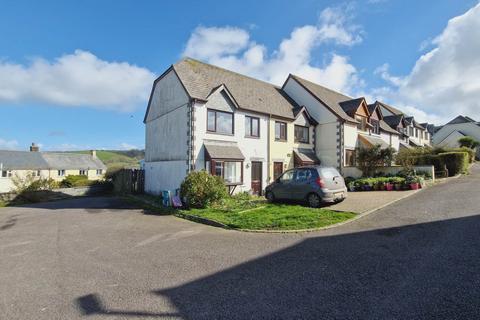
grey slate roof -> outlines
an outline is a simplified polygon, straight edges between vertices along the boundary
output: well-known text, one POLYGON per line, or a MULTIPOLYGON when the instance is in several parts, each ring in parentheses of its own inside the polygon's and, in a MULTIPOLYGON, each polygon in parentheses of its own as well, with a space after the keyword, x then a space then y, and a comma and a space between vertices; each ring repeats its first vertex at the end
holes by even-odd
POLYGON ((225 159, 240 160, 244 160, 245 158, 241 151, 236 144, 232 143, 223 143, 211 142, 213 143, 204 142, 205 149, 211 159, 225 159))
POLYGON ((387 124, 393 128, 394 128, 398 127, 401 122, 403 118, 403 115, 394 115, 390 116, 385 116, 383 119, 387 124))
POLYGON ((15 151, 7 150, 0 150, 0 164, 3 165, 3 170, 33 170, 48 169, 48 164, 40 152, 15 151))
POLYGON ((346 113, 344 109, 342 108, 341 103, 353 100, 352 98, 327 88, 294 75, 289 76, 295 80, 315 97, 328 107, 335 114, 342 119, 346 121, 357 123, 357 121, 346 113))
POLYGON ((339 103, 341 107, 347 115, 351 117, 352 118, 354 118, 356 112, 360 106, 360 105, 364 99, 365 98, 355 98, 357 99, 353 99, 345 101, 339 103))
POLYGON ((31 152, 27 151, 22 151, 0 150, 0 162, 3 166, 3 170, 44 170, 51 169, 55 170, 64 169, 68 170, 73 169, 106 169, 106 167, 98 158, 94 158, 90 155, 82 154, 60 153, 31 152))
POLYGON ((384 108, 388 110, 395 115, 403 115, 404 113, 402 111, 387 104, 379 101, 376 101, 376 103, 378 103, 384 108))
POLYGON ((106 167, 100 159, 95 158, 88 154, 80 154, 58 153, 42 153, 44 158, 47 162, 49 164, 50 168, 57 169, 106 169, 106 167))
POLYGON ((291 99, 278 87, 269 83, 256 79, 193 59, 189 58, 184 58, 172 66, 190 97, 195 99, 206 100, 213 89, 223 85, 227 88, 241 109, 273 115, 290 119, 294 119, 293 108, 298 105, 291 99))
POLYGON ((389 126, 384 120, 380 120, 379 123, 381 131, 382 130, 389 133, 397 135, 402 135, 398 131, 389 126))

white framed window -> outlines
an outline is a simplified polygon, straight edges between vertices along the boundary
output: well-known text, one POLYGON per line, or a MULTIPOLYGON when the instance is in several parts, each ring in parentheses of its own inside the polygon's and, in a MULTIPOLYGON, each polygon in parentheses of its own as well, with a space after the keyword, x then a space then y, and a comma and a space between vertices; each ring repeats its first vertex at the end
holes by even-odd
POLYGON ((102 175, 103 173, 103 169, 97 169, 96 171, 96 175, 102 175))
POLYGON ((87 176, 88 174, 88 170, 87 170, 81 169, 83 170, 79 170, 79 174, 82 175, 87 176))
POLYGON ((309 127, 305 126, 295 125, 294 128, 294 141, 300 143, 309 143, 309 127))
POLYGON ((57 171, 58 176, 63 176, 61 177, 65 176, 65 169, 61 169, 57 171))
POLYGON ((33 177, 40 177, 41 173, 41 170, 34 170, 32 173, 33 177))
POLYGON ((4 178, 8 178, 12 177, 12 171, 10 170, 3 170, 1 173, 1 177, 4 178))

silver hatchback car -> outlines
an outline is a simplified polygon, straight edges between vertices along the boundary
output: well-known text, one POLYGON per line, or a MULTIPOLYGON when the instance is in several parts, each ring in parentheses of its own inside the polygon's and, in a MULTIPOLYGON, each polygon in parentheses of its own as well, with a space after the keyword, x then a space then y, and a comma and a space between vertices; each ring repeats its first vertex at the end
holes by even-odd
POLYGON ((272 183, 265 188, 265 197, 271 202, 278 200, 289 200, 306 201, 309 206, 314 207, 319 207, 322 203, 333 203, 343 201, 347 196, 347 190, 344 179, 336 169, 332 167, 312 166, 305 166, 292 169, 285 172, 272 183))

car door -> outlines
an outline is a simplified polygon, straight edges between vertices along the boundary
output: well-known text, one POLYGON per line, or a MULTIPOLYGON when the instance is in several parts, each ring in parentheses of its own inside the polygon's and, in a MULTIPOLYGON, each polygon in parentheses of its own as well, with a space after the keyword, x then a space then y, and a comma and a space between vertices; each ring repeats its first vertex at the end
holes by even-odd
POLYGON ((312 190, 310 184, 313 176, 312 173, 312 169, 306 168, 301 169, 297 169, 292 182, 290 190, 292 195, 292 199, 299 200, 305 199, 306 195, 312 190))
POLYGON ((291 199, 292 195, 291 194, 291 186, 295 172, 294 168, 293 170, 289 170, 284 173, 277 179, 274 190, 273 189, 274 195, 275 197, 279 199, 291 199))

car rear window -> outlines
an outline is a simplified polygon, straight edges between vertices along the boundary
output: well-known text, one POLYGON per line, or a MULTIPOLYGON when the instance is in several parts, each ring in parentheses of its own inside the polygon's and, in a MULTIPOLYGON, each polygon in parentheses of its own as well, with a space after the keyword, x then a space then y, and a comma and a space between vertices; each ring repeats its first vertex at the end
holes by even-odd
POLYGON ((322 168, 321 170, 321 174, 323 178, 327 179, 331 179, 337 176, 341 176, 340 175, 336 169, 332 168, 322 168))

